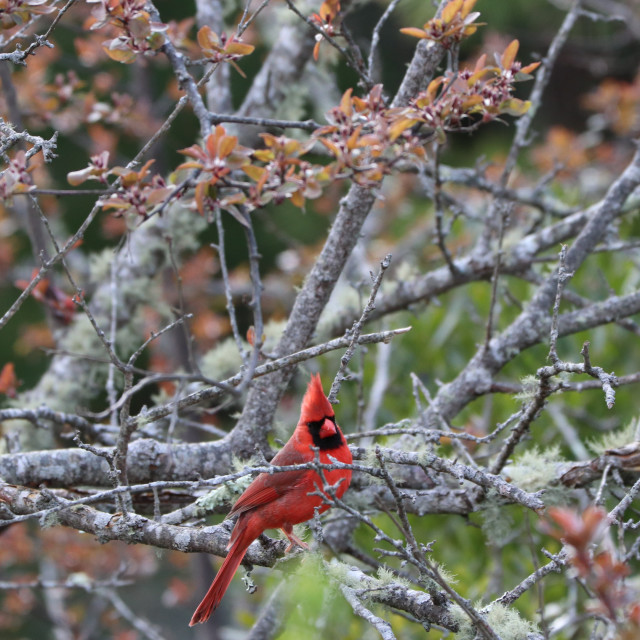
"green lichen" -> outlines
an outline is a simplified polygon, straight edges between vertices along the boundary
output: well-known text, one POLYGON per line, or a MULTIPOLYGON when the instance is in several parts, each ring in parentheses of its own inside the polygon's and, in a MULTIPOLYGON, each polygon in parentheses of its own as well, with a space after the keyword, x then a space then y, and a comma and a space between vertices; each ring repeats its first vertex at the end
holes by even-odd
POLYGON ((253 479, 251 475, 246 475, 232 481, 229 481, 217 487, 203 496, 199 497, 196 501, 196 505, 199 509, 199 514, 214 512, 217 508, 226 506, 234 501, 249 485, 253 479))
POLYGON ((340 309, 342 315, 348 315, 351 313, 361 313, 361 303, 366 303, 366 298, 362 302, 356 290, 350 286, 343 286, 333 292, 332 304, 325 306, 317 325, 317 333, 320 341, 332 338, 331 332, 335 324, 336 318, 335 310, 340 309))
POLYGON ((287 321, 270 321, 265 325, 263 334, 264 336, 264 343, 262 349, 267 353, 273 351, 281 337, 286 327, 287 321))
POLYGON ((300 120, 304 119, 306 103, 309 95, 307 88, 295 83, 293 83, 284 88, 284 94, 283 99, 278 106, 274 117, 287 120, 300 120))
POLYGON ((102 251, 90 255, 89 260, 89 281, 98 283, 108 281, 111 276, 111 267, 114 257, 114 253, 112 248, 107 248, 102 251))
POLYGON ((632 421, 623 428, 608 432, 597 438, 590 440, 587 444, 588 448, 597 455, 602 455, 608 450, 622 447, 640 439, 639 430, 639 420, 637 419, 632 421))
POLYGON ((62 522, 58 512, 45 512, 39 519, 39 524, 42 529, 44 529, 62 526, 62 522))
POLYGON ((558 464, 564 462, 564 458, 560 454, 560 448, 555 444, 544 451, 542 451, 536 446, 521 454, 512 465, 508 467, 508 473, 513 483, 525 491, 532 492, 548 487, 550 481, 556 477, 556 469, 558 464))
MULTIPOLYGON (((533 623, 522 619, 516 610, 497 603, 494 603, 485 614, 486 622, 502 640, 525 640, 531 634, 539 632, 537 626, 533 623)), ((468 616, 458 605, 454 605, 448 610, 459 626, 459 630, 455 635, 456 640, 473 640, 477 637, 475 628, 468 616)), ((476 605, 477 610, 480 605, 476 605)))
POLYGON ((521 379, 521 391, 514 395, 515 399, 523 402, 527 402, 533 399, 539 387, 539 380, 533 375, 527 375, 521 379))
POLYGON ((204 375, 214 380, 222 380, 230 377, 236 373, 240 368, 242 364, 242 358, 236 346, 235 342, 231 337, 221 341, 204 355, 200 366, 204 375))
POLYGON ((411 586, 410 582, 396 575, 390 570, 385 567, 380 566, 377 571, 377 577, 380 587, 384 587, 393 584, 399 584, 403 586, 408 588, 411 586))
MULTIPOLYGON (((369 448, 366 452, 365 458, 363 462, 365 466, 370 467, 374 469, 380 469, 380 463, 373 448, 369 448)), ((369 484, 387 485, 386 484, 385 480, 381 477, 370 474, 366 474, 366 479, 369 484)))
POLYGON ((483 503, 483 508, 481 513, 482 521, 481 527, 486 539, 499 546, 506 543, 512 538, 514 529, 514 521, 509 511, 504 508, 504 501, 498 493, 494 490, 489 490, 483 503))
POLYGON ((352 566, 342 562, 333 557, 330 562, 325 563, 325 568, 330 579, 339 583, 354 588, 361 588, 362 584, 355 574, 352 571, 352 566))

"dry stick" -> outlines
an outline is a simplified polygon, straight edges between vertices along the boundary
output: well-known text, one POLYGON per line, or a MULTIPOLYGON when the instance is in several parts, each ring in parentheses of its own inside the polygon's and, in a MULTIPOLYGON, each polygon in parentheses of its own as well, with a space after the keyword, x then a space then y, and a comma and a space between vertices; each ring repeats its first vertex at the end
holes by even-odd
POLYGON ((495 253, 495 261, 493 273, 491 279, 491 298, 486 327, 484 347, 485 351, 488 350, 490 341, 493 336, 493 330, 495 319, 495 311, 497 303, 497 292, 503 254, 503 245, 505 228, 509 213, 509 205, 503 206, 501 200, 498 200, 494 206, 498 209, 500 214, 498 234, 498 241, 495 253))
MULTIPOLYGON (((108 340, 111 345, 115 345, 117 329, 117 292, 116 277, 117 269, 115 260, 111 261, 110 276, 111 310, 111 320, 108 340)), ((115 385, 115 375, 116 367, 113 362, 109 362, 106 386, 107 396, 108 402, 110 407, 114 406, 117 401, 117 393, 115 385)), ((110 424, 115 427, 117 426, 117 412, 114 410, 110 412, 110 424)))
POLYGON ((444 207, 442 195, 442 182, 440 174, 440 144, 436 139, 433 146, 434 153, 433 170, 434 189, 433 194, 435 209, 437 240, 437 244, 441 251, 453 279, 455 279, 460 274, 454 263, 451 255, 445 241, 445 236, 443 228, 444 207))
POLYGON ((561 250, 559 258, 557 290, 553 308, 552 319, 550 334, 550 346, 548 358, 554 364, 559 361, 557 353, 558 327, 558 323, 559 309, 562 296, 562 292, 566 281, 575 274, 566 272, 565 265, 567 245, 563 244, 561 250))
POLYGON ((161 635, 155 626, 145 619, 135 614, 113 589, 103 589, 99 589, 99 594, 111 603, 121 617, 128 621, 134 629, 149 640, 165 640, 165 636, 161 635))
POLYGON ((323 126, 312 119, 308 119, 303 121, 297 121, 268 118, 240 116, 229 114, 210 114, 209 120, 213 125, 225 123, 236 124, 244 124, 263 127, 267 128, 271 127, 284 129, 286 128, 299 129, 312 132, 323 126))
POLYGON ((375 54, 380 40, 380 35, 382 28, 397 6, 400 0, 392 0, 392 1, 378 21, 373 30, 372 35, 370 50, 368 58, 368 65, 367 74, 370 79, 372 79, 374 74, 375 54))
POLYGON ((510 605, 514 602, 544 577, 552 572, 561 572, 566 565, 567 556, 564 550, 556 555, 551 556, 550 562, 535 571, 514 588, 504 593, 501 597, 497 599, 491 604, 498 603, 502 604, 506 606, 510 605))
POLYGON ((181 325, 186 348, 188 365, 190 372, 195 372, 201 374, 200 368, 194 353, 193 346, 193 337, 186 319, 193 316, 186 312, 186 305, 183 286, 183 281, 173 248, 173 239, 167 234, 166 239, 170 261, 176 280, 176 285, 178 296, 178 317, 181 321, 181 325))
MULTIPOLYGON (((575 307, 583 308, 587 307, 592 303, 589 299, 582 296, 573 291, 569 291, 563 290, 563 298, 575 307)), ((640 326, 635 322, 626 317, 613 320, 617 325, 636 335, 640 335, 640 326)), ((539 285, 544 281, 544 278, 532 270, 518 276, 524 280, 539 285)), ((555 258, 548 256, 541 256, 532 260, 532 263, 539 262, 553 262, 555 258)), ((592 253, 600 253, 599 247, 595 247, 592 253)))
POLYGON ((258 251, 257 241, 250 215, 245 208, 241 213, 245 221, 243 226, 249 254, 250 276, 253 291, 250 304, 253 313, 254 331, 254 341, 250 359, 247 365, 243 381, 238 387, 238 392, 242 392, 250 383, 257 365, 264 339, 264 327, 261 304, 261 299, 264 288, 261 281, 259 266, 260 255, 258 251))
POLYGON ((345 40, 349 46, 349 51, 352 53, 351 58, 359 71, 360 71, 361 80, 359 84, 364 90, 368 92, 373 88, 374 84, 371 80, 360 49, 344 20, 340 24, 340 34, 345 40))
POLYGON ((117 467, 115 463, 115 451, 109 449, 99 448, 85 443, 81 440, 79 432, 77 430, 73 439, 79 449, 85 450, 106 461, 109 468, 107 475, 111 481, 113 486, 116 491, 113 495, 121 511, 125 506, 122 502, 121 492, 128 492, 128 488, 122 485, 117 467))
POLYGON ((518 422, 515 426, 501 448, 496 459, 492 464, 489 471, 494 474, 499 474, 502 470, 518 444, 528 430, 531 424, 537 417, 544 406, 546 399, 554 391, 549 382, 549 376, 541 376, 538 388, 533 399, 527 403, 522 413, 518 422))
POLYGON ((389 623, 383 619, 377 616, 367 608, 363 604, 357 595, 356 590, 344 584, 340 584, 339 587, 345 599, 351 607, 354 613, 368 622, 379 632, 383 640, 397 640, 389 623))
POLYGON ((6 60, 18 65, 27 65, 24 61, 28 56, 32 54, 34 50, 41 46, 53 48, 52 44, 48 42, 48 38, 63 16, 77 0, 68 0, 67 4, 61 8, 44 35, 35 34, 34 40, 25 50, 17 49, 10 53, 0 53, 0 61, 6 60))
POLYGON ((385 273, 390 264, 392 258, 391 254, 387 254, 380 264, 380 270, 375 278, 371 272, 372 286, 368 302, 363 311, 360 318, 354 323, 351 329, 345 337, 351 337, 350 344, 341 359, 340 366, 332 384, 328 398, 329 402, 333 404, 338 404, 337 397, 342 381, 347 380, 345 376, 346 369, 354 354, 363 327, 369 316, 375 307, 375 299, 385 273))
POLYGON ((580 14, 580 6, 583 0, 574 0, 558 32, 554 37, 541 66, 536 71, 534 85, 529 98, 531 105, 529 109, 516 123, 516 134, 507 158, 501 182, 502 188, 506 187, 506 183, 516 163, 518 154, 521 148, 527 145, 527 137, 533 120, 541 103, 542 95, 549 81, 555 63, 574 25, 580 14))
MULTIPOLYGON (((171 414, 174 409, 179 409, 194 405, 205 400, 215 400, 226 394, 236 396, 238 392, 237 388, 244 378, 243 371, 223 381, 216 381, 201 375, 167 374, 156 375, 142 380, 121 396, 115 406, 98 413, 88 413, 84 415, 100 420, 107 416, 111 410, 120 408, 129 396, 152 384, 167 381, 182 381, 203 382, 211 387, 196 392, 185 399, 197 396, 201 399, 194 401, 176 401, 164 407, 172 407, 165 412, 157 412, 163 407, 157 407, 144 414, 145 419, 156 420, 171 414)), ((258 378, 267 374, 316 357, 328 352, 348 346, 350 342, 350 337, 342 337, 289 355, 275 360, 269 361, 257 367, 252 378, 258 378)), ((358 339, 358 344, 374 344, 380 342, 389 342, 393 337, 411 331, 411 326, 398 329, 363 335, 358 339)), ((148 340, 139 348, 129 361, 130 366, 133 358, 139 356, 144 348, 153 340, 184 320, 180 318, 158 332, 152 333, 148 340)), ((0 416, 4 415, 6 410, 0 410, 0 416)))
POLYGON ((601 481, 598 488, 596 495, 593 502, 597 506, 602 506, 603 502, 603 494, 607 481, 608 475, 612 468, 612 465, 609 461, 606 465, 603 471, 601 481))
POLYGON ((581 350, 584 362, 584 372, 599 380, 604 391, 607 408, 611 409, 615 403, 615 394, 614 387, 618 387, 618 380, 614 373, 608 374, 600 367, 595 367, 591 365, 589 351, 590 341, 585 341, 581 350))
POLYGON ((224 236, 224 230, 221 211, 219 207, 216 207, 215 214, 215 220, 218 236, 218 245, 212 243, 211 246, 216 249, 218 253, 225 295, 227 312, 229 316, 233 336, 239 353, 246 366, 248 355, 244 347, 237 323, 237 319, 231 289, 229 274, 226 260, 226 256, 224 236))
POLYGON ((623 524, 621 519, 627 509, 636 497, 636 496, 640 494, 640 479, 638 479, 617 506, 612 509, 608 514, 607 518, 607 522, 611 524, 614 523, 621 525, 623 524))
MULTIPOLYGON (((370 386, 368 402, 367 402, 365 411, 364 389, 363 380, 364 376, 360 374, 359 385, 359 391, 360 395, 358 409, 360 418, 357 424, 358 431, 367 430, 373 430, 376 421, 376 417, 383 400, 386 390, 389 385, 389 370, 391 361, 392 351, 390 346, 383 343, 377 346, 376 353, 374 378, 370 386)), ((361 359, 360 370, 364 371, 364 349, 361 352, 361 359)))
POLYGON ((261 12, 272 0, 263 0, 259 7, 255 11, 252 16, 247 19, 248 14, 251 3, 251 0, 247 0, 243 13, 238 23, 236 34, 237 36, 241 36, 243 32, 247 29, 258 16, 261 12))
MULTIPOLYGON (((185 63, 183 54, 179 52, 167 37, 165 41, 160 49, 165 55, 169 61, 180 86, 185 91, 189 101, 199 122, 201 136, 205 137, 209 133, 210 127, 209 113, 199 92, 198 85, 187 69, 185 63)), ((149 13, 153 21, 162 22, 158 11, 151 0, 148 0, 149 13)))
POLYGON ((396 523, 400 531, 405 537, 411 549, 411 551, 416 559, 421 558, 423 554, 417 541, 414 534, 405 509, 402 496, 396 484, 388 471, 384 457, 379 446, 375 446, 375 454, 380 466, 383 479, 387 485, 394 499, 400 520, 400 523, 396 523))
POLYGON ((83 575, 81 580, 74 580, 72 576, 69 579, 62 581, 43 579, 39 579, 26 582, 18 582, 0 581, 0 590, 17 590, 26 588, 37 589, 69 589, 67 590, 79 589, 87 592, 91 592, 101 588, 109 588, 127 587, 136 584, 134 580, 111 579, 102 581, 98 580, 88 581, 86 575, 83 575))
POLYGON ((93 429, 94 425, 86 419, 77 415, 55 411, 45 406, 41 406, 35 409, 10 408, 0 409, 0 423, 6 420, 27 420, 37 426, 40 419, 53 422, 62 425, 67 424, 83 432, 89 432, 93 429))

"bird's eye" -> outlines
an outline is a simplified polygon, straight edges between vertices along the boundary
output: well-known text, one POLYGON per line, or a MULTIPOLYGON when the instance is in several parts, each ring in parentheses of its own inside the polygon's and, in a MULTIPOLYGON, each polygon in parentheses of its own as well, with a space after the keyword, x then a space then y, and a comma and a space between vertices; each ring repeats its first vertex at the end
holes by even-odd
POLYGON ((320 420, 307 422, 307 426, 312 429, 317 430, 319 430, 322 426, 324 422, 324 419, 320 420))

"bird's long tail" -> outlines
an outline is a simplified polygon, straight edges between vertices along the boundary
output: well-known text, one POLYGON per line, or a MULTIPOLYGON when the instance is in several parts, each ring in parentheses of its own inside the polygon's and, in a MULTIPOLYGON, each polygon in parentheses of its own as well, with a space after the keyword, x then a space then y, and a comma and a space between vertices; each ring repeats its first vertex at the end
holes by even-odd
POLYGON ((242 535, 249 533, 245 528, 233 542, 228 554, 210 587, 206 594, 194 613, 188 626, 193 626, 198 623, 206 622, 220 603, 230 583, 248 548, 255 538, 250 535, 242 535))

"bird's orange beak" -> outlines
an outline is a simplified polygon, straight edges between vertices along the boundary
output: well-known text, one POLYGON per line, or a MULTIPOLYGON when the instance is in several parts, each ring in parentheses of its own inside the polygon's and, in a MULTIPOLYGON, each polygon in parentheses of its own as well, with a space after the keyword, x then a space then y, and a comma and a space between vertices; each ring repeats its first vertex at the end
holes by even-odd
POLYGON ((331 419, 326 418, 323 423, 322 427, 320 429, 319 434, 321 438, 332 436, 336 434, 336 427, 335 423, 330 420, 331 419))

